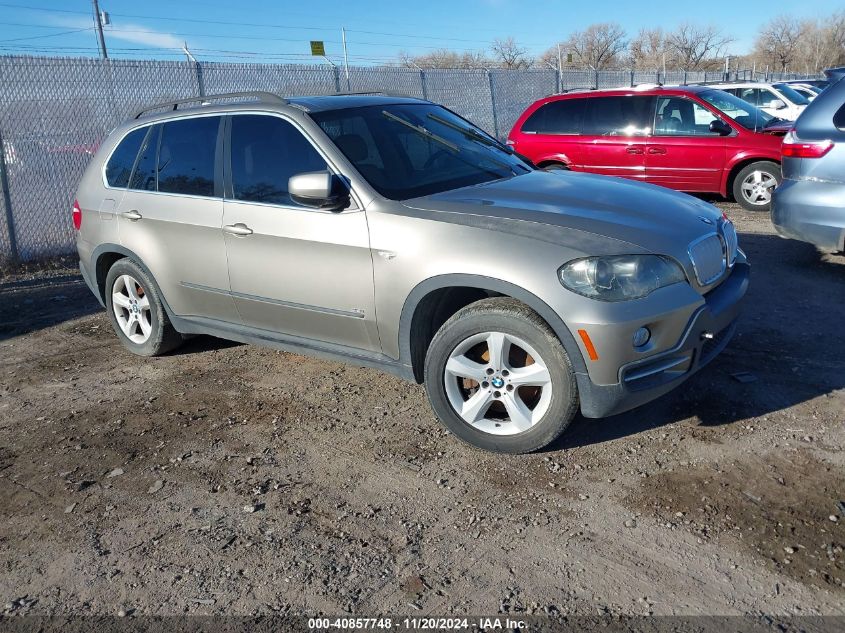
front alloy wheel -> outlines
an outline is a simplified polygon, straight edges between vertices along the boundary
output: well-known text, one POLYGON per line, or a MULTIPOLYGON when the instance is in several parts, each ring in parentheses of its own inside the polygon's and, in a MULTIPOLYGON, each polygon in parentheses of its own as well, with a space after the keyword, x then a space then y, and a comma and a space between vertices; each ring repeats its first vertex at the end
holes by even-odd
POLYGON ((444 379, 447 396, 456 413, 467 423, 484 432, 496 435, 511 435, 527 431, 539 422, 548 409, 552 394, 551 376, 539 353, 521 338, 501 332, 484 332, 469 337, 459 344, 452 352, 446 365, 444 379))
POLYGON ((766 211, 770 209, 773 192, 780 182, 781 178, 780 166, 776 163, 769 161, 758 161, 744 167, 736 176, 733 183, 733 197, 744 209, 752 211, 766 211))
POLYGON ((776 178, 771 174, 761 170, 755 170, 750 173, 742 182, 741 186, 743 197, 748 203, 757 206, 764 206, 770 203, 773 190, 778 184, 776 178))
POLYGON ((445 322, 432 339, 425 360, 425 386, 433 409, 440 420, 452 433, 471 445, 491 451, 509 453, 527 453, 542 448, 556 439, 573 419, 578 408, 578 393, 574 370, 560 341, 545 321, 525 304, 506 296, 481 300, 464 307, 445 322))

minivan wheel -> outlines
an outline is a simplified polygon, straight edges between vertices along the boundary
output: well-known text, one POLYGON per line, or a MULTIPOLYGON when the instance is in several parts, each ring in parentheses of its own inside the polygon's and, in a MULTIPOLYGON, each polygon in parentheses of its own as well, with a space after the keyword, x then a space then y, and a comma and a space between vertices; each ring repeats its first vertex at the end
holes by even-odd
POLYGON ((553 172, 566 171, 570 171, 568 167, 564 164, 560 163, 550 163, 543 166, 542 169, 546 171, 553 172))
POLYGON ((772 193, 782 178, 780 165, 770 161, 760 161, 745 166, 736 176, 733 183, 733 194, 735 199, 743 208, 753 211, 769 211, 771 203, 772 193))
POLYGON ((182 338, 169 321, 156 287, 148 275, 134 262, 128 259, 120 259, 110 268, 106 280, 106 306, 114 329, 121 343, 133 353, 144 356, 156 356, 175 349, 182 342, 182 338))
POLYGON ((540 449, 559 437, 575 416, 578 406, 578 395, 574 372, 565 350, 547 324, 524 304, 509 298, 490 298, 473 303, 454 314, 437 332, 428 350, 425 366, 425 386, 433 409, 445 426, 463 441, 486 450, 505 453, 525 453, 540 449))

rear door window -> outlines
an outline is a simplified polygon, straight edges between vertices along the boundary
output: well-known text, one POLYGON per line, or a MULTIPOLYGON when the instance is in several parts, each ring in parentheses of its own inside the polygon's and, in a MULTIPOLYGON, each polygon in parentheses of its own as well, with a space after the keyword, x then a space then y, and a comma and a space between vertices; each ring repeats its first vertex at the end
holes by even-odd
POLYGON ((609 97, 595 97, 587 99, 583 125, 583 134, 597 136, 644 136, 650 134, 655 112, 655 97, 649 96, 611 96, 609 97))
POLYGON ((532 132, 540 134, 580 134, 582 127, 586 99, 562 99, 550 102, 542 106, 531 115, 522 126, 522 132, 532 132))
POLYGON ((171 121, 166 123, 162 127, 160 146, 158 154, 158 192, 202 196, 214 196, 215 162, 220 117, 213 116, 171 121))
POLYGON ((160 134, 161 126, 155 125, 147 136, 139 153, 135 168, 130 180, 129 187, 131 189, 147 191, 156 191, 156 158, 160 134))
POLYGON ((241 201, 292 206, 301 206, 291 200, 288 189, 289 179, 296 174, 328 170, 328 165, 314 147, 294 125, 280 117, 261 115, 236 115, 231 118, 231 183, 233 199, 241 201))
POLYGON ((106 166, 105 174, 108 185, 117 188, 124 188, 128 186, 133 167, 142 144, 150 128, 142 127, 127 134, 112 153, 106 166))

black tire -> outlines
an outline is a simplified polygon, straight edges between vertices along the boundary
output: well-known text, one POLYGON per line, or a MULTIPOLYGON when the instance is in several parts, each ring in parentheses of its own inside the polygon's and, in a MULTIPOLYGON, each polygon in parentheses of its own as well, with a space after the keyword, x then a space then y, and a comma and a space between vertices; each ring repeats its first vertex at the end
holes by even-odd
POLYGON ((108 272, 105 284, 105 298, 108 315, 118 338, 125 348, 135 354, 143 356, 157 356, 173 350, 182 345, 183 339, 170 322, 164 307, 157 287, 148 274, 136 263, 130 259, 123 258, 114 263, 108 272), (118 322, 113 305, 113 294, 116 280, 123 275, 128 275, 135 279, 140 285, 149 302, 149 311, 151 330, 149 336, 145 342, 141 343, 134 342, 126 335, 118 322))
POLYGON ((561 171, 570 171, 568 167, 561 163, 550 163, 543 166, 542 169, 546 171, 552 172, 561 171))
POLYGON ((753 203, 743 192, 742 187, 745 180, 755 172, 760 172, 769 176, 775 180, 778 185, 782 180, 782 174, 780 164, 770 161, 757 161, 746 166, 738 172, 732 183, 732 193, 735 201, 739 203, 746 210, 752 211, 769 212, 771 205, 771 195, 765 203, 753 203))
POLYGON ((428 350, 425 363, 425 385, 432 408, 443 424, 457 437, 470 445, 493 452, 518 454, 532 452, 547 446, 562 434, 574 417, 578 409, 578 391, 574 372, 567 354, 556 335, 538 315, 524 304, 511 298, 491 298, 478 301, 463 308, 446 321, 433 338, 428 350), (463 342, 473 336, 485 332, 500 332, 518 337, 533 347, 541 357, 549 372, 551 380, 551 399, 545 414, 528 430, 510 435, 497 435, 474 428, 459 415, 453 407, 446 392, 446 365, 452 352, 463 342))

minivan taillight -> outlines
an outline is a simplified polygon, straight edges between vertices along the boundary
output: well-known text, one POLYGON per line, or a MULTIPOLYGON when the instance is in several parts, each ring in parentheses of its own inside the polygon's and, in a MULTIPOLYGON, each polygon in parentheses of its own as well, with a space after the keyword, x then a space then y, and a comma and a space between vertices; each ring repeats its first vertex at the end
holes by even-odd
POLYGON ((819 158, 827 154, 833 148, 834 144, 831 140, 813 141, 809 141, 803 142, 798 140, 794 129, 791 129, 784 138, 782 144, 782 156, 793 158, 819 158))
POLYGON ((75 230, 80 230, 82 222, 82 215, 81 208, 77 200, 74 200, 72 211, 72 215, 73 225, 75 230))

